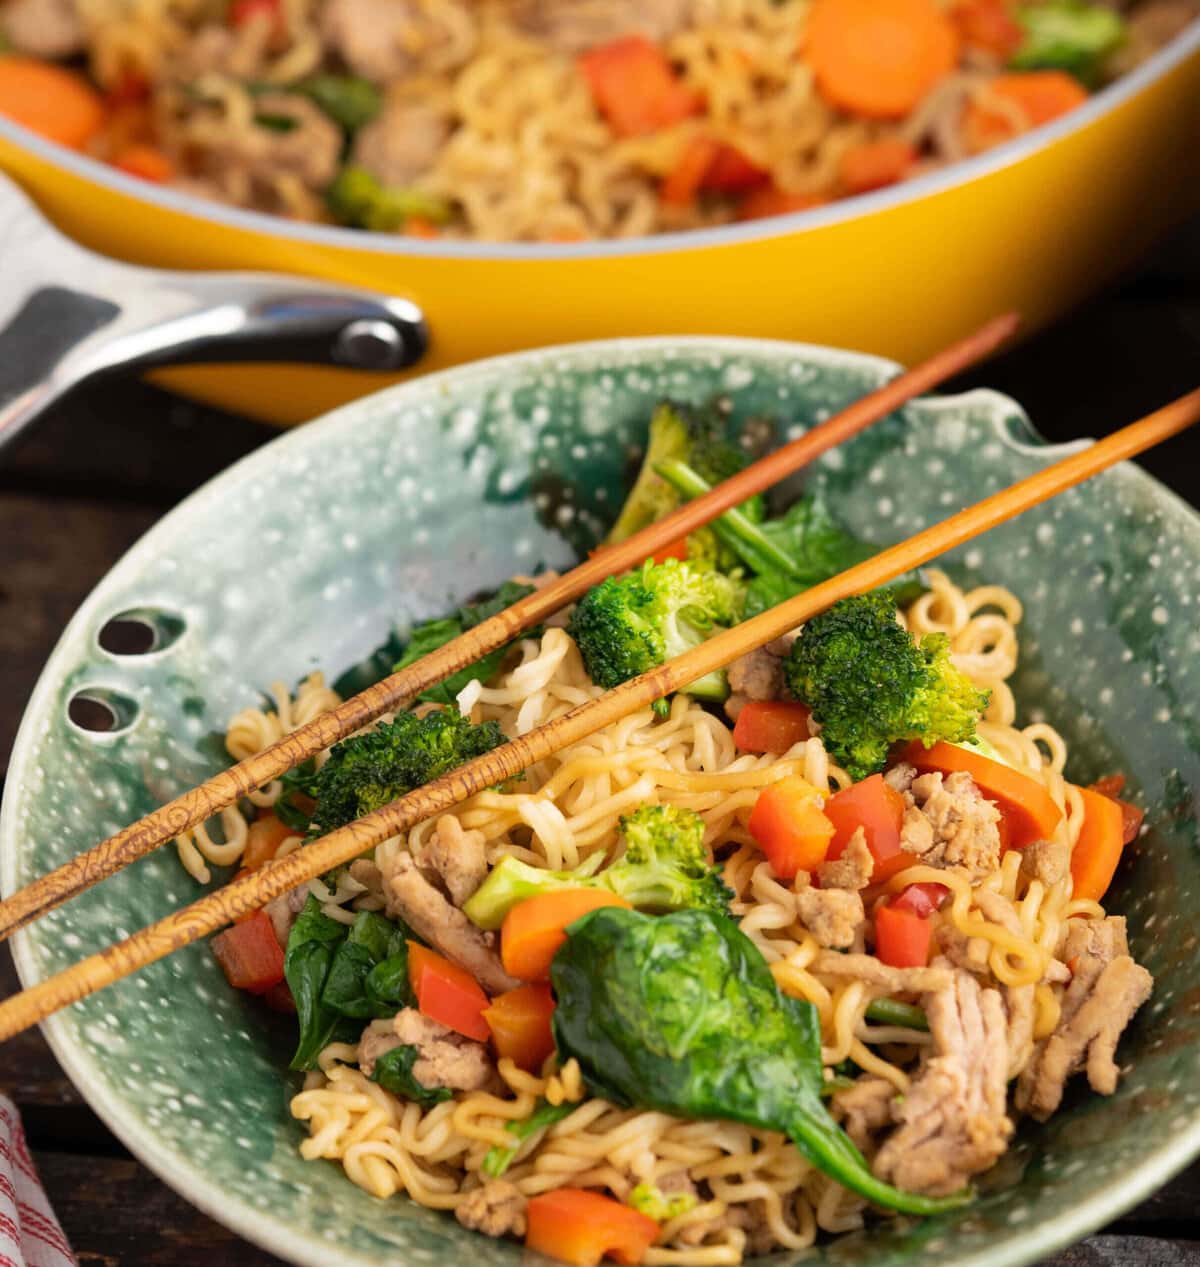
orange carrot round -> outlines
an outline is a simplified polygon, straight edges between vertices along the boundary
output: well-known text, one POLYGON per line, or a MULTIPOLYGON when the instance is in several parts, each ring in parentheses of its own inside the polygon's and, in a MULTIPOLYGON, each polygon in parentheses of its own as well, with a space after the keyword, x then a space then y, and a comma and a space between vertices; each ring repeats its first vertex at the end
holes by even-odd
POLYGON ((749 831, 763 852, 775 874, 784 879, 793 879, 800 870, 812 871, 824 861, 834 830, 833 825, 820 809, 816 789, 799 777, 788 777, 766 787, 758 796, 748 824, 749 831))
POLYGON ((1122 853, 1124 841, 1123 817, 1120 804, 1111 798, 1090 788, 1083 787, 1078 789, 1083 799, 1085 813, 1080 833, 1071 854, 1071 871, 1074 883, 1073 898, 1100 901, 1109 887, 1122 853))
POLYGON ((506 992, 494 998, 483 1014, 490 1030, 493 1043, 499 1056, 511 1059, 522 1068, 535 1073, 555 1048, 551 1025, 555 1004, 549 985, 544 983, 533 983, 506 992))
POLYGON ((805 49, 821 92, 831 103, 847 111, 872 118, 899 118, 909 113, 942 77, 951 71, 958 61, 959 39, 954 26, 936 0, 815 0, 809 17, 805 49))
POLYGON ((17 56, 0 56, 0 113, 41 136, 71 148, 81 149, 100 131, 105 115, 103 99, 81 75, 59 66, 32 58, 17 56))
POLYGON ((548 980, 552 959, 566 939, 566 927, 585 914, 604 906, 630 907, 630 903, 610 891, 580 888, 544 893, 520 902, 508 912, 501 929, 501 953, 504 969, 519 980, 534 982, 548 980))
POLYGON ((574 1188, 559 1188, 533 1197, 528 1201, 526 1247, 578 1267, 595 1267, 606 1255, 623 1264, 638 1264, 658 1234, 658 1224, 646 1215, 597 1192, 574 1188))
POLYGON ((964 113, 962 127, 963 139, 971 153, 979 153, 1009 140, 1023 132, 1044 124, 1077 107, 1087 100, 1088 94, 1079 82, 1064 72, 1055 69, 998 75, 988 83, 986 96, 971 103, 964 113), (997 103, 993 107, 988 104, 989 98, 997 103), (1005 104, 1012 109, 1001 109, 1005 104))

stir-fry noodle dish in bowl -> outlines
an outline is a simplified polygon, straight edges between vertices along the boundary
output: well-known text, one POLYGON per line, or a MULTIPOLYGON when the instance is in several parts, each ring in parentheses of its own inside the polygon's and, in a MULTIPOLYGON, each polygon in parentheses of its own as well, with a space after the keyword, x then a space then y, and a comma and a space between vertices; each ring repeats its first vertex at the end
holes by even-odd
MULTIPOLYGON (((278 269, 371 286, 418 303, 430 322, 431 346, 419 370, 567 339, 709 330, 777 336, 830 342, 915 361, 996 310, 1019 308, 1031 330, 1112 275, 1197 204, 1192 153, 1200 116, 1200 2, 1192 0, 226 0, 0 0, 0 166, 23 183, 58 224, 86 245, 138 262, 175 267, 278 269)), ((177 370, 173 383, 245 411, 296 422, 377 385, 359 374, 246 368, 177 370)))
MULTIPOLYGON (((56 1055, 102 1117, 166 1182, 237 1231, 295 1263, 515 1263, 526 1247, 572 1263, 735 1264, 759 1256, 859 1264, 1026 1264, 1096 1227, 1153 1190, 1200 1148, 1197 1078, 1195 593, 1200 570, 1196 516, 1134 466, 1118 467, 879 591, 843 601, 784 638, 597 733, 46 1022, 56 1055)), ((254 752, 534 587, 816 423, 896 372, 889 362, 809 346, 699 337, 582 344, 479 363, 374 395, 248 457, 168 516, 110 573, 68 628, 36 690, 14 754, 0 835, 0 879, 8 893, 226 764, 254 752), (148 651, 115 655, 106 628, 117 617, 149 626, 148 651)), ((229 879, 348 822, 1054 460, 1015 402, 990 392, 916 401, 730 517, 602 584, 516 641, 25 930, 13 942, 21 977, 30 984, 229 879)))

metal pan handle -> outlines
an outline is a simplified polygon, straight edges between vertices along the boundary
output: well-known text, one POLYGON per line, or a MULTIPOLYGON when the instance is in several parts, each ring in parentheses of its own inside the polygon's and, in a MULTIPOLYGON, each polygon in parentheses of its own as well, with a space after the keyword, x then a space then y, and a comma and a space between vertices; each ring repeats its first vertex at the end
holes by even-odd
POLYGON ((17 187, 0 175, 0 447, 13 439, 53 402, 84 381, 98 375, 188 363, 299 362, 381 372, 401 370, 418 362, 429 344, 422 311, 412 302, 366 290, 276 274, 170 271, 136 267, 88 251, 57 232, 17 187))

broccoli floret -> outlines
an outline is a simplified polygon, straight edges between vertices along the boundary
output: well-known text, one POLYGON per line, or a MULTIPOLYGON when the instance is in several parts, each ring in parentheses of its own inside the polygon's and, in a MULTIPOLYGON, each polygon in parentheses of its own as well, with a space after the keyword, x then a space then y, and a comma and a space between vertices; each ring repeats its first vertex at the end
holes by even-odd
POLYGON ((444 708, 419 717, 414 713, 404 712, 390 722, 336 745, 320 770, 310 774, 297 789, 316 801, 310 831, 328 832, 382 806, 505 742, 496 721, 475 725, 453 708, 444 708))
POLYGON ((1095 86, 1102 78, 1106 61, 1123 42, 1126 35, 1125 22, 1117 12, 1097 4, 1082 3, 1078 0, 1061 0, 1056 3, 1022 5, 1016 11, 1016 19, 1024 31, 1024 40, 1011 59, 1010 65, 1023 70, 1044 69, 1059 69, 1070 73, 1087 86, 1095 86))
MULTIPOLYGON (((679 495, 657 472, 655 467, 672 460, 686 463, 710 483, 719 483, 747 466, 748 456, 727 438, 725 431, 725 412, 719 400, 702 409, 670 402, 659 404, 651 418, 646 450, 638 476, 617 520, 606 539, 610 543, 620 542, 674 510, 680 503, 679 495)), ((762 496, 756 495, 741 505, 742 513, 755 522, 761 521, 766 511, 762 496)), ((703 546, 703 552, 720 556, 720 562, 730 562, 716 548, 715 541, 703 546)), ((707 528, 692 536, 712 537, 707 528)))
POLYGON ((327 205, 335 221, 348 226, 386 232, 402 230, 408 220, 415 218, 438 224, 446 223, 452 217, 452 208, 443 198, 419 190, 385 187, 367 169, 348 163, 324 192, 327 205))
POLYGON ((719 869, 710 864, 703 843, 704 823, 694 811, 667 806, 646 806, 620 821, 626 844, 624 855, 599 874, 593 874, 600 854, 572 871, 552 871, 532 866, 510 856, 504 857, 462 909, 476 925, 487 930, 499 928, 508 912, 520 902, 542 893, 569 888, 588 888, 612 891, 639 909, 659 912, 697 906, 724 912, 732 895, 721 879, 719 869))
POLYGON ((823 726, 821 737, 828 752, 857 780, 882 768, 892 743, 920 738, 928 747, 940 739, 958 743, 974 738, 977 720, 987 705, 989 693, 978 689, 951 663, 948 638, 940 634, 927 634, 918 645, 897 622, 894 602, 887 593, 872 593, 843 600, 807 623, 793 646, 784 670, 793 693, 810 706, 814 717, 823 726))
MULTIPOLYGON (((657 666, 706 640, 716 627, 738 622, 744 591, 740 581, 715 571, 700 570, 673 558, 660 563, 650 563, 621 577, 610 577, 587 592, 574 609, 568 630, 579 646, 588 674, 599 685, 608 689, 657 666)), ((684 688, 691 695, 720 701, 728 695, 728 685, 723 671, 711 673, 684 688)))

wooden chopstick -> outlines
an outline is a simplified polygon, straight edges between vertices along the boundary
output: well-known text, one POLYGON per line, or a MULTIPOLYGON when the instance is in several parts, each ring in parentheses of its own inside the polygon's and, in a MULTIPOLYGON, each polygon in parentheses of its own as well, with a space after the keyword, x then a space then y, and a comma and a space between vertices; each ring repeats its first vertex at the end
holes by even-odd
POLYGON ((996 318, 913 369, 904 372, 833 417, 621 543, 609 547, 507 609, 288 734, 270 746, 210 778, 0 902, 0 940, 295 767, 546 619, 608 576, 625 571, 754 494, 763 491, 912 399, 987 355, 1012 334, 1020 320, 1012 312, 996 318))
POLYGON ((1200 388, 1110 436, 977 503, 823 583, 713 637, 679 657, 470 762, 447 775, 234 881, 112 946, 0 1003, 0 1042, 53 1013, 255 909, 274 898, 349 861, 383 841, 518 773, 599 729, 784 634, 840 599, 877 587, 1173 435, 1200 420, 1200 388))

